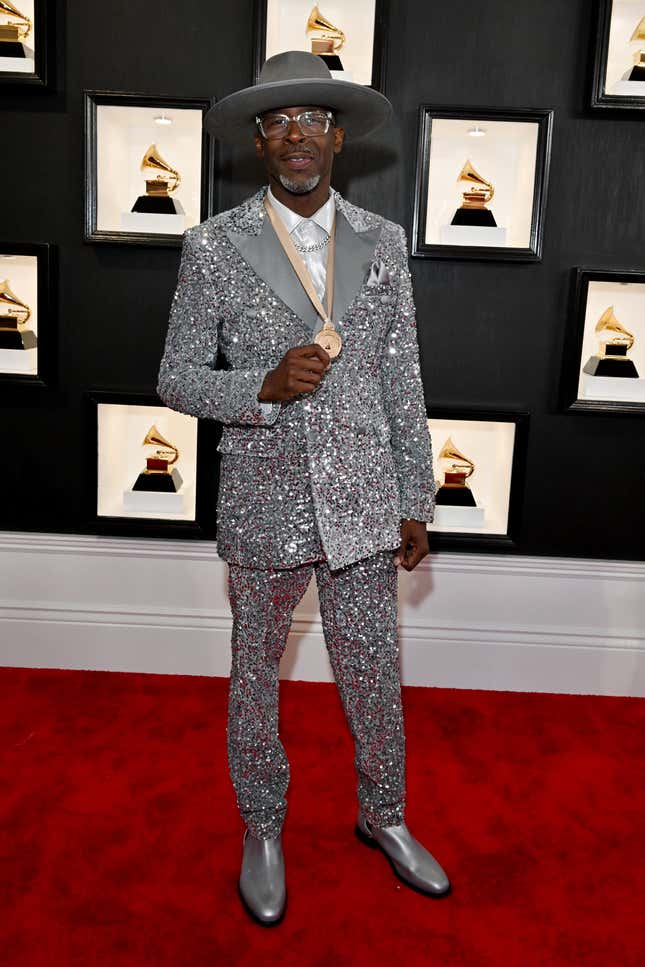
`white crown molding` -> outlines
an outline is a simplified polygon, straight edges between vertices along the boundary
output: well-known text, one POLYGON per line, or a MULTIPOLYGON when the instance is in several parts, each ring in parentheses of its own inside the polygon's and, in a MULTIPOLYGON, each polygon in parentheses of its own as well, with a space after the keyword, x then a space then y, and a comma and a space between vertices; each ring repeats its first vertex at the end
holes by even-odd
MULTIPOLYGON (((516 557, 511 555, 441 553, 427 558, 413 574, 400 573, 399 639, 403 682, 411 685, 645 696, 645 562, 516 557)), ((0 666, 78 668, 177 674, 229 675, 231 618, 227 597, 227 569, 213 542, 118 538, 101 536, 0 532, 0 666)), ((312 586, 296 611, 280 673, 283 678, 332 681, 315 590, 312 586)))
MULTIPOLYGON (((645 562, 551 557, 518 556, 511 554, 457 553, 445 552, 429 555, 419 566, 419 570, 483 574, 544 575, 551 577, 585 578, 589 577, 616 580, 645 580, 645 562)), ((220 561, 214 541, 195 541, 146 538, 119 538, 89 535, 18 532, 0 532, 0 553, 11 551, 24 552, 44 551, 49 554, 77 554, 122 557, 170 558, 194 561, 220 561)))
MULTIPOLYGON (((136 608, 106 609, 88 608, 79 604, 65 607, 35 606, 28 602, 8 602, 0 600, 0 620, 66 624, 70 623, 129 627, 172 628, 176 630, 230 630, 231 624, 230 612, 226 609, 189 609, 173 610, 161 606, 152 611, 136 608)), ((591 628, 577 628, 575 632, 543 626, 538 631, 526 626, 499 623, 488 625, 462 622, 458 625, 438 622, 415 623, 406 621, 398 626, 405 639, 453 641, 487 643, 508 643, 559 647, 566 643, 568 647, 596 647, 641 650, 645 642, 644 636, 603 632, 599 633, 591 628)), ((317 613, 305 614, 295 614, 290 631, 295 635, 316 635, 322 637, 322 623, 317 613)))

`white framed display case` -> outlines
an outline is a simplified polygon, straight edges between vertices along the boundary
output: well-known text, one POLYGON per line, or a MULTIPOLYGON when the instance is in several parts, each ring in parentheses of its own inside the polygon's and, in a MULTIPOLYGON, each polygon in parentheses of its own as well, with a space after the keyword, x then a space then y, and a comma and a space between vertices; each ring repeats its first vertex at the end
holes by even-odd
POLYGON ((173 410, 161 404, 157 397, 108 391, 94 391, 86 395, 86 440, 87 516, 104 531, 190 535, 201 530, 200 494, 204 489, 200 481, 200 423, 196 418, 173 410))
POLYGON ((25 86, 46 87, 48 82, 47 68, 52 36, 54 4, 45 0, 1 0, 0 5, 0 87, 20 88, 25 86))
POLYGON ((256 82, 265 59, 288 50, 301 50, 319 54, 327 64, 335 78, 374 87, 383 91, 385 62, 385 26, 389 5, 388 0, 326 0, 316 3, 311 0, 256 0, 255 9, 256 34, 255 73, 256 82))
POLYGON ((432 545, 439 537, 441 545, 472 543, 492 546, 506 543, 510 548, 517 539, 520 517, 527 438, 528 415, 524 413, 475 410, 433 408, 428 411, 428 426, 433 448, 433 470, 436 488, 435 517, 427 529, 433 534, 432 545))
POLYGON ((572 291, 570 317, 565 342, 561 394, 563 407, 570 410, 627 413, 645 412, 645 271, 634 269, 609 269, 575 268, 572 274, 572 291))
POLYGON ((599 0, 597 7, 597 21, 594 57, 591 108, 622 110, 645 110, 645 3, 641 0, 599 0))
POLYGON ((443 258, 467 258, 534 261, 541 258, 553 115, 549 110, 502 110, 482 108, 440 108, 424 105, 420 107, 412 255, 418 257, 443 258))
POLYGON ((42 386, 50 383, 54 365, 54 341, 55 300, 53 290, 53 271, 54 247, 46 243, 0 242, 0 383, 42 386))
POLYGON ((85 182, 85 240, 95 242, 103 241, 140 244, 179 245, 185 230, 201 222, 212 213, 214 186, 214 159, 212 142, 203 129, 203 118, 212 101, 105 92, 85 92, 86 177, 85 182))

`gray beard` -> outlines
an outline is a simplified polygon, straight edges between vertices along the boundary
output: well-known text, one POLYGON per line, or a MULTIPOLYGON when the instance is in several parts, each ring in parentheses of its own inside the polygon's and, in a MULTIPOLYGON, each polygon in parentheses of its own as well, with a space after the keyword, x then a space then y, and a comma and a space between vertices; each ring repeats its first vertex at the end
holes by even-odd
POLYGON ((306 181, 304 182, 296 182, 281 174, 279 177, 280 182, 285 189, 291 193, 300 195, 310 192, 316 188, 320 180, 321 175, 315 175, 306 181))

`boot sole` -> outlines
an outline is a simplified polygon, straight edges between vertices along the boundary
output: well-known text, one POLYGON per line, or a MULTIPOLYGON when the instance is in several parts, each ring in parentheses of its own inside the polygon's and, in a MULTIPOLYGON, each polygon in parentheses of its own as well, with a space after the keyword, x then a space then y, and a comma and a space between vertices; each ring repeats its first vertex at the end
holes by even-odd
POLYGON ((248 904, 242 892, 238 880, 237 888, 240 899, 244 908, 250 916, 256 923, 265 927, 271 927, 279 925, 285 917, 287 904, 287 897, 285 893, 285 903, 282 912, 278 918, 271 920, 265 920, 259 917, 248 904))
POLYGON ((357 823, 354 830, 357 839, 364 844, 373 849, 379 850, 385 857, 388 861, 396 877, 410 889, 422 895, 435 899, 440 899, 449 895, 453 891, 450 884, 446 890, 439 892, 427 891, 411 883, 400 874, 392 860, 373 837, 368 837, 360 828, 357 823))

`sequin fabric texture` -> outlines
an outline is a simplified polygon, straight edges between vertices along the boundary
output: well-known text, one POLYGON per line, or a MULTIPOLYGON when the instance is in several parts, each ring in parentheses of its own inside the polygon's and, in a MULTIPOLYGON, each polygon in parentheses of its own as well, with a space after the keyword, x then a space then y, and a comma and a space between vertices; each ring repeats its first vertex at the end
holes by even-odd
POLYGON ((269 571, 230 565, 229 591, 234 618, 227 733, 228 763, 240 813, 251 833, 259 838, 275 837, 281 832, 287 809, 286 795, 290 779, 289 761, 278 731, 279 661, 284 651, 292 614, 315 572, 326 645, 347 721, 354 740, 358 801, 374 827, 403 823, 405 810, 405 735, 400 686, 396 604, 397 571, 390 552, 382 552, 333 573, 324 561, 295 568, 269 571))
POLYGON ((217 541, 219 554, 227 561, 249 567, 294 567, 323 556, 334 570, 398 545, 401 518, 432 521, 435 491, 431 451, 420 372, 414 307, 404 231, 399 226, 353 205, 334 192, 338 219, 347 219, 358 247, 362 234, 373 232, 377 240, 357 275, 354 294, 337 324, 344 348, 314 393, 284 404, 266 416, 256 398, 267 372, 276 366, 289 347, 311 343, 312 331, 241 254, 238 240, 262 235, 264 219, 264 188, 241 205, 186 232, 157 391, 171 409, 223 422, 217 541), (226 358, 227 370, 213 369, 218 347, 226 358))

